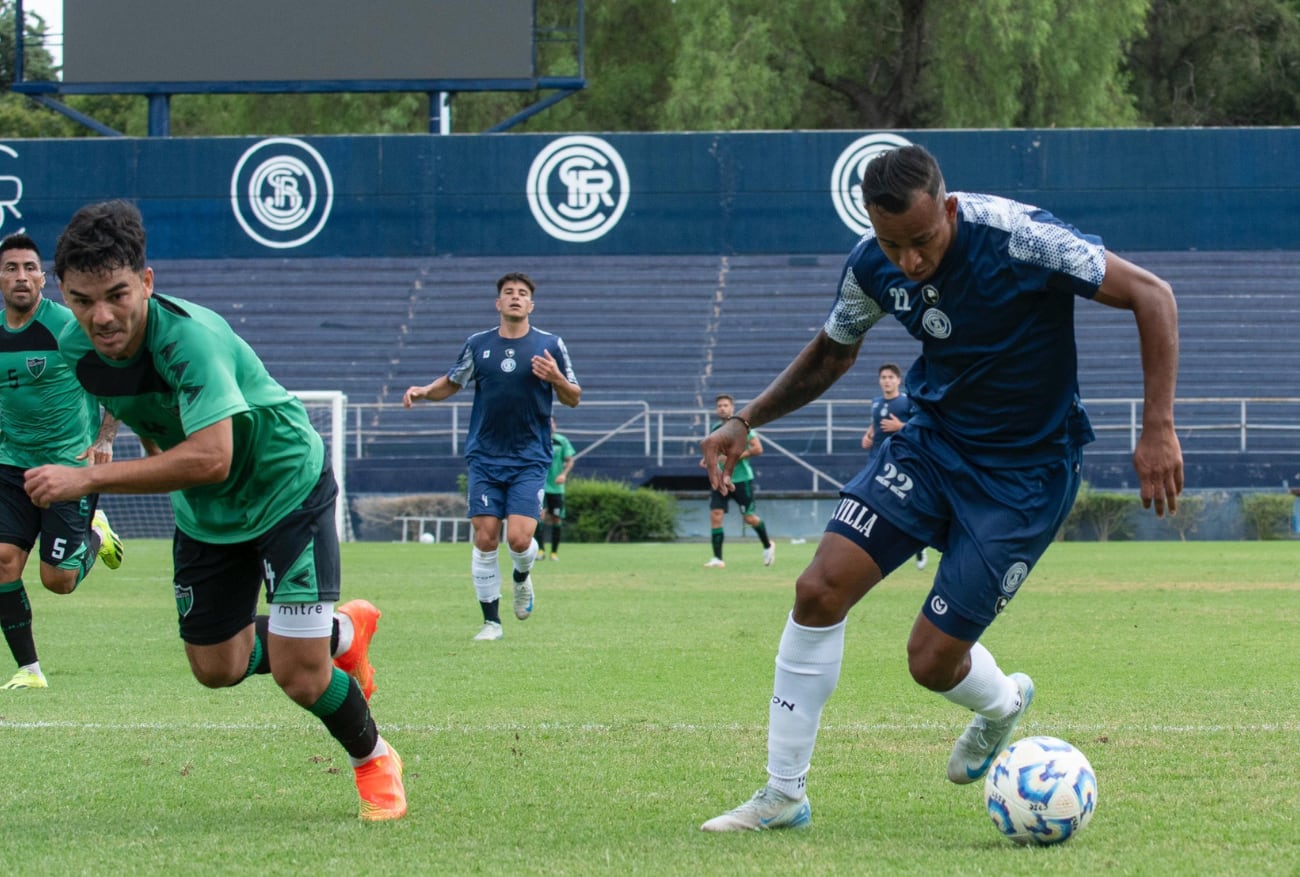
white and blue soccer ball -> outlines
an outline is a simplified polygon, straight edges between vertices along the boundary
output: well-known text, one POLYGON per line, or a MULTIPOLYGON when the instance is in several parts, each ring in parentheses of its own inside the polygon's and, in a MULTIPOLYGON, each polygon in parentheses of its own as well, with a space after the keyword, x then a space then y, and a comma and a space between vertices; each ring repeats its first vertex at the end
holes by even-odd
POLYGON ((988 813, 997 829, 1016 844, 1052 845, 1064 842, 1085 828, 1092 816, 1097 803, 1097 782, 1092 766, 1082 752, 1067 742, 1050 736, 1034 736, 1017 741, 995 759, 985 779, 985 799, 988 813))

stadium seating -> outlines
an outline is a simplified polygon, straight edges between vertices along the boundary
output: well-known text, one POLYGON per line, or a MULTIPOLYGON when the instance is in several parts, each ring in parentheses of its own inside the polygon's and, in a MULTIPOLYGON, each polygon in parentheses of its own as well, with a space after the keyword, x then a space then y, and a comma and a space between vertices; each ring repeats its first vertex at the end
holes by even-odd
MULTIPOLYGON (((494 280, 508 269, 526 271, 539 283, 533 325, 564 336, 584 390, 584 400, 643 400, 656 408, 711 410, 714 394, 728 391, 742 402, 759 392, 819 328, 831 303, 843 256, 576 256, 572 257, 171 261, 155 263, 157 291, 200 302, 218 311, 256 348, 274 375, 290 389, 341 389, 352 403, 397 403, 407 385, 426 382, 447 370, 469 334, 495 326, 494 280)), ((1183 338, 1179 398, 1297 396, 1300 348, 1293 337, 1300 318, 1300 251, 1211 253, 1179 252, 1125 254, 1172 282, 1179 300, 1183 338)), ((1111 309, 1081 304, 1076 310, 1082 395, 1089 400, 1141 397, 1142 376, 1132 317, 1111 309)), ((863 400, 877 393, 876 366, 891 359, 907 368, 919 345, 888 319, 871 332, 855 370, 827 394, 834 400, 863 400)), ((1234 432, 1200 433, 1188 449, 1220 455, 1205 462, 1206 472, 1226 464, 1272 485, 1300 467, 1292 438, 1267 459, 1234 455, 1234 432)), ((370 466, 410 474, 405 461, 448 457, 447 466, 459 466, 454 455, 431 451, 425 442, 397 442, 368 451, 370 466)), ((1099 441, 1095 481, 1128 487, 1127 435, 1115 434, 1114 447, 1099 441)), ((856 436, 846 433, 829 456, 823 448, 792 449, 821 457, 842 472, 855 467, 856 436)), ((648 469, 612 444, 606 456, 613 477, 645 478, 648 469)), ((563 429, 581 431, 583 410, 562 413, 563 429)), ((684 444, 670 467, 690 469, 693 449, 684 444)), ((1195 421, 1196 404, 1180 405, 1180 419, 1195 421)), ((600 472, 600 455, 593 454, 583 468, 600 472)), ((366 465, 352 467, 349 480, 366 478, 366 465)), ((368 423, 400 414, 377 409, 368 423)))

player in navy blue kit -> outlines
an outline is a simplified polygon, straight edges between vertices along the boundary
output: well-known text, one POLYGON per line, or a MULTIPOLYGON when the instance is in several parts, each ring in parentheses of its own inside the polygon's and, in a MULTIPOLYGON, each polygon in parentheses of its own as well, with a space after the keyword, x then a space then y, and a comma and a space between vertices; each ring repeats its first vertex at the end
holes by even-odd
POLYGON ((907 642, 908 669, 916 682, 976 715, 953 749, 946 772, 953 783, 971 783, 983 776, 1033 699, 1033 683, 1025 673, 1005 674, 979 638, 1023 583, 1070 510, 1080 479, 1081 449, 1094 435, 1079 399, 1073 313, 1076 296, 1134 313, 1144 373, 1143 429, 1133 457, 1144 507, 1173 514, 1183 485, 1182 455, 1172 419, 1178 361, 1177 309, 1170 285, 1042 210, 995 196, 946 192, 940 168, 924 147, 906 146, 874 157, 863 173, 863 199, 873 226, 849 255, 834 304, 822 329, 771 385, 702 443, 705 469, 719 488, 745 446, 746 433, 815 400, 853 365, 867 330, 889 313, 923 344, 905 385, 917 413, 845 487, 812 561, 796 582, 795 603, 780 641, 769 713, 767 784, 742 805, 703 824, 707 832, 802 827, 812 822, 805 786, 821 712, 839 680, 848 610, 926 543, 945 554, 907 642))
POLYGON ((535 284, 525 273, 508 273, 497 282, 496 308, 500 315, 499 327, 470 336, 451 370, 428 385, 409 387, 402 402, 409 409, 415 400, 443 401, 473 381, 475 390, 465 454, 469 467, 467 500, 474 533, 472 577, 485 622, 475 640, 498 640, 503 637, 499 611, 501 580, 497 556, 503 518, 513 567, 515 617, 523 621, 532 614, 534 598, 531 570, 538 550, 534 537, 541 513, 543 493, 552 456, 551 417, 553 398, 572 408, 579 404, 581 392, 562 338, 530 326, 535 284))
MULTIPOLYGON (((874 454, 877 445, 882 445, 889 436, 902 429, 904 423, 911 418, 915 410, 908 396, 900 391, 902 372, 897 364, 891 362, 881 365, 878 371, 878 381, 883 394, 872 400, 872 422, 864 434, 861 443, 863 448, 869 452, 869 457, 874 454)), ((915 556, 917 570, 924 570, 927 565, 927 550, 923 547, 915 556)))

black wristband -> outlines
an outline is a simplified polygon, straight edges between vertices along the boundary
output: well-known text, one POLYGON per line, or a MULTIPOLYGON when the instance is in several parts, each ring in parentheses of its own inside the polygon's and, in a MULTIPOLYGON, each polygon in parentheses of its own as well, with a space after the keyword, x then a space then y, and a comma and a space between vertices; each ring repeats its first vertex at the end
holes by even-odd
POLYGON ((723 418, 723 423, 733 420, 739 420, 745 428, 747 433, 752 430, 750 423, 744 417, 734 414, 723 418))

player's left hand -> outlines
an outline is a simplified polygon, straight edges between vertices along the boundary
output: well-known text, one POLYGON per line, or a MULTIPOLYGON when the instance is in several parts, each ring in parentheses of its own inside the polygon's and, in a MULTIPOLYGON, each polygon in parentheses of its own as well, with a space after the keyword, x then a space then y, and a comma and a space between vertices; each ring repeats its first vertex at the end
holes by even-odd
POLYGON ((560 376, 559 367, 549 350, 543 350, 541 354, 533 356, 531 360, 531 369, 534 376, 549 383, 554 383, 560 376))
POLYGON ((716 490, 725 495, 729 495, 734 488, 731 476, 737 463, 748 446, 748 432, 739 420, 729 420, 715 430, 701 442, 702 459, 701 466, 707 470, 712 489, 716 490))
POLYGON ((84 480, 85 468, 56 465, 45 465, 25 471, 25 490, 35 505, 42 508, 47 508, 54 502, 78 499, 90 492, 85 489, 84 480))
POLYGON ((1154 508, 1157 517, 1164 517, 1166 510, 1171 516, 1177 513, 1177 497, 1181 494, 1184 484, 1183 461, 1180 444, 1173 427, 1157 429, 1143 429, 1133 456, 1133 464, 1139 478, 1141 499, 1143 508, 1154 508))

